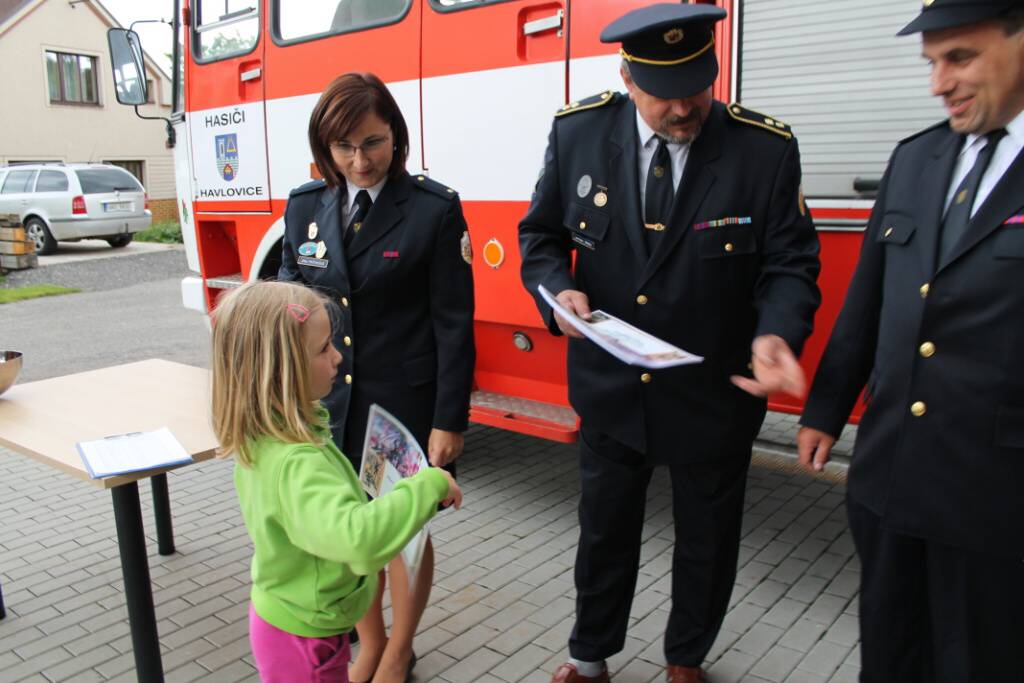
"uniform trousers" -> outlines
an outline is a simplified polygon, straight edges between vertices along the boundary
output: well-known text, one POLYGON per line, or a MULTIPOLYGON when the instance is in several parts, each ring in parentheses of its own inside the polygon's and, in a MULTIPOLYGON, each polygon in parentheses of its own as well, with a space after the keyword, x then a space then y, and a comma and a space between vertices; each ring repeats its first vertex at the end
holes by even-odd
POLYGON ((1024 558, 978 553, 886 530, 877 514, 848 497, 848 514, 850 527, 861 564, 861 588, 859 610, 861 641, 861 683, 1017 683, 1024 680, 1024 558))
MULTIPOLYGON (((654 472, 664 473, 644 455, 583 424, 580 433, 581 500, 579 506, 580 537, 575 565, 576 619, 569 643, 571 657, 584 661, 602 661, 623 649, 639 567, 647 487, 654 472)), ((730 453, 709 462, 667 465, 672 487, 672 507, 675 535, 672 565, 672 603, 665 636, 666 662, 686 666, 700 666, 714 642, 727 609, 736 573, 746 476, 750 459, 750 450, 740 453, 730 453)))

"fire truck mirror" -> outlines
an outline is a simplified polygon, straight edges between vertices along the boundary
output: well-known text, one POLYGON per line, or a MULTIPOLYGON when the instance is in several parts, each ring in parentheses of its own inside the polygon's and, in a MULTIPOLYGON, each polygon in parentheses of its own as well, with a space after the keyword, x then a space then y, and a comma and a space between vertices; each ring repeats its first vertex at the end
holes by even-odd
POLYGON ((110 28, 107 33, 116 97, 119 103, 127 105, 142 105, 147 103, 147 89, 141 44, 137 32, 120 28, 110 28))

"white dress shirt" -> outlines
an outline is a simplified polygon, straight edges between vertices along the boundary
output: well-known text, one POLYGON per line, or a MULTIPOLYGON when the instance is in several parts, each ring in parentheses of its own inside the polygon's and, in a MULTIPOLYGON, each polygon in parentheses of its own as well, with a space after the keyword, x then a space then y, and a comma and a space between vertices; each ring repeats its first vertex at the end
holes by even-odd
MULTIPOLYGON (((645 195, 647 175, 652 158, 657 148, 658 138, 656 134, 646 123, 637 110, 637 127, 639 143, 638 154, 638 165, 639 193, 641 204, 641 216, 645 215, 646 203, 645 195)), ((667 142, 667 146, 671 159, 673 189, 677 190, 684 170, 690 148, 690 143, 682 144, 667 142)))
MULTIPOLYGON (((1006 126, 1007 134, 1000 141, 982 178, 971 211, 971 217, 975 214, 1024 147, 1024 111, 1022 111, 1006 126)), ((968 134, 957 159, 951 184, 947 193, 945 208, 950 205, 956 190, 973 167, 978 155, 985 145, 984 135, 968 134)))

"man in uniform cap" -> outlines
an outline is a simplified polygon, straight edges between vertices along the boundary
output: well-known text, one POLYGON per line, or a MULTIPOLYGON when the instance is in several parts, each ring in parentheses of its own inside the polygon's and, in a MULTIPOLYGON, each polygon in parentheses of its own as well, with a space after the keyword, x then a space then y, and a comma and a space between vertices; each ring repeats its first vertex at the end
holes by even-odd
POLYGON ((859 614, 861 629, 861 681, 999 683, 1024 680, 1024 378, 1018 360, 1024 347, 1024 44, 1024 4, 1019 0, 926 0, 919 14, 900 34, 922 33, 922 53, 931 65, 931 91, 945 103, 949 119, 900 142, 890 160, 864 238, 859 264, 816 376, 797 435, 800 459, 809 469, 820 470, 863 387, 868 403, 859 431, 849 474, 848 515, 862 569, 859 614))
POLYGON ((735 579, 745 483, 752 443, 766 413, 765 393, 780 390, 802 395, 805 379, 795 358, 808 335, 818 302, 818 240, 800 193, 800 164, 797 143, 786 124, 743 108, 714 101, 710 89, 718 73, 713 28, 726 12, 706 5, 658 4, 631 12, 604 29, 601 40, 622 43, 621 75, 630 97, 608 92, 567 105, 554 119, 541 178, 520 229, 523 279, 552 334, 568 334, 569 399, 580 418, 581 530, 575 570, 577 594, 576 622, 569 642, 570 660, 556 670, 553 681, 609 681, 605 660, 623 648, 640 559, 646 489, 654 472, 671 477, 676 542, 672 554, 672 602, 665 635, 665 654, 671 683, 703 681, 701 666, 721 626, 735 579), (701 364, 654 370, 628 366, 580 336, 537 295, 542 284, 568 309, 583 317, 598 308, 706 359, 701 364))

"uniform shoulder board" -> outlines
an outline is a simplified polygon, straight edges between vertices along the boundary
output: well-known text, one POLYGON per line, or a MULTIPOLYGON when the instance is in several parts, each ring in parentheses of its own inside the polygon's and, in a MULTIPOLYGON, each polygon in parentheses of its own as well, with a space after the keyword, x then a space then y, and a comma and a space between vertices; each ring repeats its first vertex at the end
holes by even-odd
POLYGON ((289 196, 293 196, 317 190, 326 187, 326 182, 321 179, 308 182, 298 187, 292 189, 289 196))
POLYGON ((450 199, 458 196, 455 190, 423 174, 419 174, 412 177, 414 185, 420 188, 431 192, 436 195, 450 199))
POLYGON ((577 112, 595 108, 602 106, 617 100, 621 97, 620 93, 608 90, 601 93, 582 99, 578 101, 574 101, 560 108, 555 114, 556 118, 577 112))
POLYGON ((730 116, 735 120, 741 123, 755 126, 772 132, 788 139, 793 137, 791 128, 783 122, 771 117, 746 108, 737 103, 732 103, 727 106, 727 110, 730 116))

